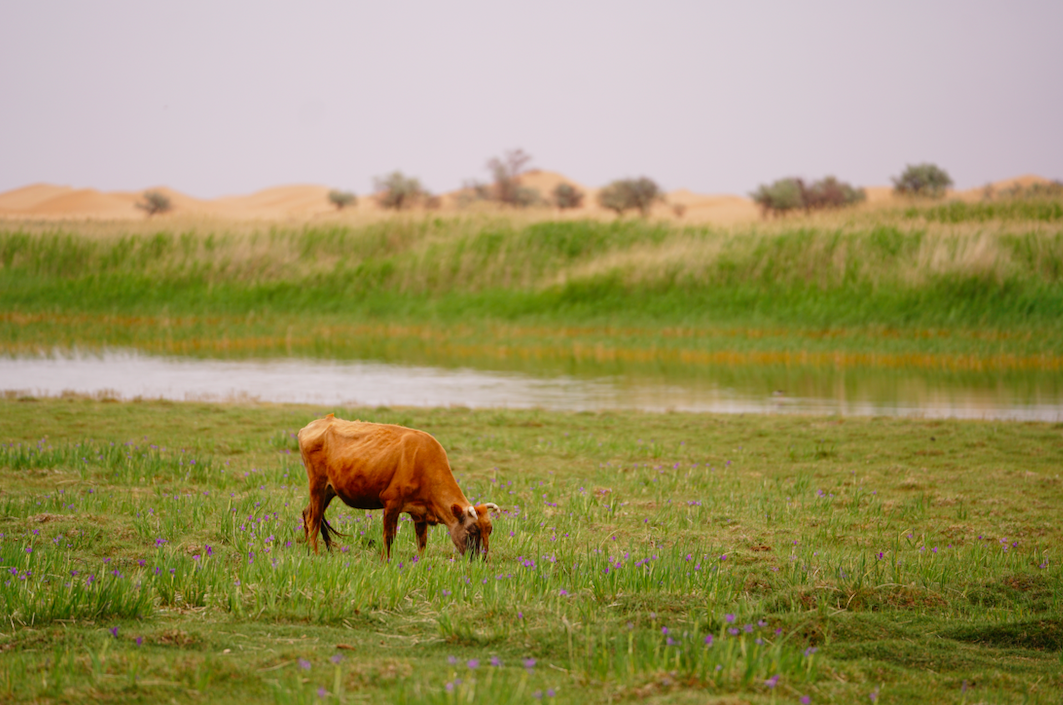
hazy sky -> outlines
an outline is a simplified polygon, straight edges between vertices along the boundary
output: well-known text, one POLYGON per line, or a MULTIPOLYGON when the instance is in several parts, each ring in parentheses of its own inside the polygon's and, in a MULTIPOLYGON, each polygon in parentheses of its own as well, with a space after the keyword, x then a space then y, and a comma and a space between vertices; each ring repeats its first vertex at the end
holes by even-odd
POLYGON ((789 2, 578 2, 413 2, 64 2, 3 0, 0 11, 0 191, 39 182, 130 191, 163 184, 198 197, 248 193, 278 184, 313 183, 367 193, 374 177, 399 168, 436 191, 452 190, 470 178, 487 179, 486 159, 518 146, 533 156, 532 166, 557 171, 591 187, 626 176, 648 175, 669 190, 684 187, 702 193, 747 193, 759 183, 794 174, 814 178, 832 174, 859 185, 885 185, 909 163, 936 162, 964 189, 1028 172, 1063 179, 1063 1, 789 2))

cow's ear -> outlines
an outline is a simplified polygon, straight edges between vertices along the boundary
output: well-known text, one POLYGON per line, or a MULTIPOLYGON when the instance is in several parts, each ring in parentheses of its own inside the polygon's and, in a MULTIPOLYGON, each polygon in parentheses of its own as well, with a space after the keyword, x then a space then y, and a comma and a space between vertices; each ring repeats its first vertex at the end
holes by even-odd
POLYGON ((452 511, 455 517, 460 520, 464 519, 465 511, 459 504, 456 503, 452 505, 452 511))

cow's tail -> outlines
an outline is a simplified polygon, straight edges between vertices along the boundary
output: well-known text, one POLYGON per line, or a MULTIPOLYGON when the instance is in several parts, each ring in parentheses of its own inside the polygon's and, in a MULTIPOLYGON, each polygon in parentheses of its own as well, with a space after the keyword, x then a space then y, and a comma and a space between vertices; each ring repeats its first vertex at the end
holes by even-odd
POLYGON ((347 535, 337 531, 329 524, 323 513, 322 514, 319 526, 320 532, 326 547, 326 549, 331 550, 332 544, 332 535, 341 536, 345 537, 347 535))

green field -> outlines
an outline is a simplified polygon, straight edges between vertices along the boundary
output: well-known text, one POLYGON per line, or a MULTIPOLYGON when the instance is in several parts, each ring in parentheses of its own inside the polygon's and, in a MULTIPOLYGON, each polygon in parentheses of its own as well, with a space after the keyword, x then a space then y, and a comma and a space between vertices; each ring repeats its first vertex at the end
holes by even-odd
POLYGON ((1063 683, 1063 573, 1060 569, 1063 425, 984 422, 624 413, 574 414, 461 409, 356 409, 19 399, 0 400, 0 562, 5 572, 0 589, 0 700, 79 703, 87 698, 128 702, 692 702, 1058 702, 1063 683), (413 530, 402 521, 392 563, 380 561, 380 512, 364 513, 332 503, 330 521, 348 536, 331 555, 310 556, 297 523, 307 494, 292 433, 329 410, 345 417, 406 424, 432 432, 447 447, 457 478, 469 497, 502 505, 487 564, 456 561, 444 530, 433 529, 425 557, 415 561, 413 530))
POLYGON ((10 224, 0 232, 0 351, 17 354, 62 347, 126 346, 154 352, 209 356, 305 355, 319 357, 365 357, 391 345, 393 356, 451 347, 450 358, 502 347, 545 358, 570 358, 589 348, 634 358, 673 354, 832 352, 890 354, 895 365, 912 355, 930 355, 930 365, 953 366, 964 356, 1013 356, 1010 367, 1063 367, 1063 222, 1059 219, 984 219, 985 211, 957 211, 946 223, 932 205, 921 210, 856 212, 723 228, 628 220, 610 222, 537 220, 531 217, 401 217, 360 225, 250 226, 219 223, 67 224, 10 224))
MULTIPOLYGON (((1062 424, 909 419, 521 411, 449 409, 351 409, 31 397, 9 391, 0 407, 0 702, 533 702, 1059 702, 1063 688, 1062 424), (413 529, 401 522, 396 554, 389 565, 380 560, 380 516, 332 504, 329 521, 347 535, 333 554, 309 555, 299 523, 307 492, 293 432, 331 410, 339 416, 420 427, 441 440, 468 497, 502 505, 488 564, 457 561, 442 530, 432 531, 426 556, 415 561, 413 529)), ((363 359, 551 374, 621 374, 684 384, 705 377, 725 385, 752 378, 766 390, 811 384, 816 370, 842 371, 845 383, 894 388, 914 372, 932 395, 949 386, 1017 390, 1019 399, 1057 400, 1063 384, 1063 228, 1058 199, 859 210, 724 228, 641 221, 556 221, 537 215, 393 218, 359 224, 261 225, 163 220, 140 223, 5 223, 0 226, 0 354, 16 356, 108 348, 193 357, 363 359)))

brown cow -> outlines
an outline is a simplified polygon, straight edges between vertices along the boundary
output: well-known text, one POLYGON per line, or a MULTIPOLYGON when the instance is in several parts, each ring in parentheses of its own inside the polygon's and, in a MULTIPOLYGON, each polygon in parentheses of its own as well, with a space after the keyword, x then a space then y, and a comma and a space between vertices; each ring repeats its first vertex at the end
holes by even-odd
POLYGON ((470 550, 470 558, 487 556, 492 527, 489 513, 500 511, 496 504, 488 503, 473 507, 456 483, 443 447, 428 433, 400 426, 339 419, 330 414, 301 428, 298 438, 302 459, 308 473, 310 501, 303 513, 304 528, 309 544, 318 552, 317 536, 320 531, 327 549, 331 549, 331 533, 337 533, 324 518, 324 511, 336 495, 348 506, 363 509, 383 509, 384 558, 389 559, 400 513, 407 513, 413 518, 419 553, 426 549, 428 525, 445 524, 458 551, 463 554, 470 550))

